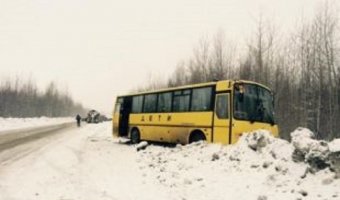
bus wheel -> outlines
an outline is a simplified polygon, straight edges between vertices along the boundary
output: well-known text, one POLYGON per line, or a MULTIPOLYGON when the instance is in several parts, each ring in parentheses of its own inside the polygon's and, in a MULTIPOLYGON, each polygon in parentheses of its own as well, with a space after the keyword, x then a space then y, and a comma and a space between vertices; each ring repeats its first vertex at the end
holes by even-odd
POLYGON ((194 132, 190 135, 189 142, 190 143, 201 141, 205 141, 206 139, 205 135, 200 131, 196 131, 194 132))
POLYGON ((134 128, 131 132, 130 139, 132 144, 136 144, 140 142, 140 134, 137 128, 134 128))

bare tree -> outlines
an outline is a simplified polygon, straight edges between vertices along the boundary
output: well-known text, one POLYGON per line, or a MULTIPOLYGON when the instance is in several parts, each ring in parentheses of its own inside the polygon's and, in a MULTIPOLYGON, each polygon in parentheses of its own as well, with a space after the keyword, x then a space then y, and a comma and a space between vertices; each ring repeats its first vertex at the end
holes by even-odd
POLYGON ((336 123, 340 120, 340 65, 339 58, 340 54, 338 18, 337 5, 335 1, 325 1, 318 7, 313 18, 301 20, 290 34, 280 35, 276 27, 272 22, 264 20, 262 16, 258 18, 255 29, 246 47, 246 52, 236 52, 232 45, 226 43, 225 33, 218 31, 212 41, 202 38, 194 49, 193 56, 185 61, 180 62, 168 82, 168 86, 172 86, 209 81, 213 79, 242 79, 251 80, 265 84, 275 91, 276 114, 281 134, 284 138, 289 139, 289 132, 299 126, 305 126, 317 133, 319 138, 329 139, 340 136, 340 123, 336 123), (237 66, 235 58, 240 58, 237 66))
POLYGON ((0 117, 30 117, 43 116, 54 117, 75 115, 76 113, 85 114, 85 110, 81 104, 74 103, 72 99, 67 93, 63 93, 58 90, 55 83, 50 83, 45 92, 42 93, 38 91, 37 87, 34 83, 33 79, 24 80, 17 76, 14 80, 9 79, 5 80, 0 83, 0 117))
POLYGON ((211 58, 209 69, 209 75, 210 79, 215 79, 220 80, 228 78, 230 78, 234 75, 233 73, 235 67, 235 63, 236 47, 230 42, 227 43, 226 41, 224 32, 221 29, 215 36, 213 42, 213 47, 211 53, 210 60, 211 58))

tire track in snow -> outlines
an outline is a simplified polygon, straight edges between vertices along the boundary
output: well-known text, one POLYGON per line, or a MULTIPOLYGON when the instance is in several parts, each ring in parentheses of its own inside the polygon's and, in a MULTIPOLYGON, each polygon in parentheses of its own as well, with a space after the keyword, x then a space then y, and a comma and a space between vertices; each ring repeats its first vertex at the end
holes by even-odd
POLYGON ((49 144, 51 142, 62 136, 66 132, 75 128, 74 123, 66 123, 59 125, 55 125, 51 127, 36 128, 35 132, 32 128, 28 130, 30 131, 21 133, 24 136, 20 136, 20 132, 13 133, 13 135, 10 134, 4 134, 0 136, 0 142, 4 142, 0 146, 0 166, 5 166, 17 161, 29 155, 34 152, 38 151, 49 144), (12 137, 14 135, 19 135, 18 138, 12 137))

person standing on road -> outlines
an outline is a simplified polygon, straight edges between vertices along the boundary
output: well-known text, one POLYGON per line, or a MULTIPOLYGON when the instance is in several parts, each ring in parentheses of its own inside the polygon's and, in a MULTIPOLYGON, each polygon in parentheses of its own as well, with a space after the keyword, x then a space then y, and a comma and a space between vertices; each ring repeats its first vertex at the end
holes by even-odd
POLYGON ((78 113, 76 117, 77 122, 77 126, 80 127, 81 123, 81 117, 78 113))

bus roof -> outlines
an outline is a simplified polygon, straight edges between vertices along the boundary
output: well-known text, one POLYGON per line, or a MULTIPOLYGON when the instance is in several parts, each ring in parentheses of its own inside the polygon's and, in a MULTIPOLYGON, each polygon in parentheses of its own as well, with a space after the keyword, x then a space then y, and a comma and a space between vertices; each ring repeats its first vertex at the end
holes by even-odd
POLYGON ((185 89, 196 88, 208 86, 213 86, 220 82, 226 82, 224 83, 230 82, 231 84, 236 83, 244 83, 255 84, 267 89, 267 90, 271 91, 269 88, 259 83, 251 81, 245 80, 221 80, 219 81, 215 81, 202 83, 192 84, 182 86, 166 88, 162 89, 146 91, 142 92, 138 92, 124 95, 118 95, 118 97, 134 96, 139 95, 148 94, 165 92, 170 91, 185 89))

